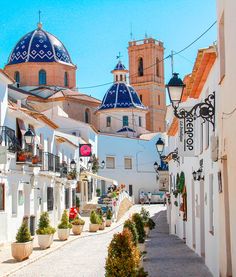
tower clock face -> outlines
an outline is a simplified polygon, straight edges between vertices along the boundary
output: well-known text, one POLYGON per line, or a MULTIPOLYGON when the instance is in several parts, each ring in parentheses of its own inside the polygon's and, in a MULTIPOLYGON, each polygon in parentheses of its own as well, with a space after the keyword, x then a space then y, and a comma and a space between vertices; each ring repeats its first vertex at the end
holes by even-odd
POLYGON ((86 157, 91 156, 92 152, 92 149, 91 144, 80 144, 80 157, 86 157))

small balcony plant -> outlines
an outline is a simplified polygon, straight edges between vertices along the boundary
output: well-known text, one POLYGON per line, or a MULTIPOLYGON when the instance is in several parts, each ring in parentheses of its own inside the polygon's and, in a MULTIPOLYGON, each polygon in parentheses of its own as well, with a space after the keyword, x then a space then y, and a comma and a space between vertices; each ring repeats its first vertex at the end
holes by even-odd
POLYGON ((77 176, 76 170, 71 170, 67 175, 67 179, 70 180, 75 180, 77 176))
POLYGON ((97 232, 99 229, 99 225, 101 222, 100 218, 99 217, 96 212, 97 211, 92 211, 90 215, 90 220, 89 231, 92 232, 97 232))
POLYGON ((33 157, 32 155, 32 164, 37 164, 41 161, 40 160, 38 155, 34 155, 33 157))
POLYGON ((17 161, 20 162, 25 162, 27 158, 27 152, 23 149, 17 152, 17 161))
POLYGON ((43 212, 40 217, 39 221, 38 228, 36 231, 36 233, 38 236, 38 243, 41 249, 46 249, 50 247, 53 242, 53 238, 54 234, 56 231, 56 229, 51 226, 50 225, 50 221, 48 212, 43 212))
POLYGON ((16 238, 16 242, 13 242, 11 245, 12 256, 18 261, 22 261, 28 258, 31 254, 33 250, 33 240, 30 233, 27 222, 27 220, 28 219, 24 218, 20 227, 17 233, 16 238))
POLYGON ((70 232, 70 230, 72 227, 72 226, 69 221, 69 218, 67 210, 64 210, 64 211, 61 218, 61 222, 58 226, 58 236, 59 240, 67 240, 69 236, 70 232))
POLYGON ((78 214, 75 219, 71 222, 72 224, 72 231, 74 235, 80 235, 83 229, 85 222, 83 219, 79 218, 78 214))
POLYGON ((107 208, 106 217, 106 227, 110 227, 112 223, 112 214, 113 216, 111 209, 109 208, 107 208))

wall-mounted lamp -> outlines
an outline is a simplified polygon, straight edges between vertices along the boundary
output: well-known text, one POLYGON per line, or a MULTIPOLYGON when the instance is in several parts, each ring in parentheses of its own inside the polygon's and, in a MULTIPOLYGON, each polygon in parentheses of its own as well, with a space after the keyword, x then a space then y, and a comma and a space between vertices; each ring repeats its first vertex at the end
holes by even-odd
POLYGON ((200 167, 197 171, 193 171, 192 173, 194 181, 197 181, 204 180, 203 169, 201 165, 200 167))
POLYGON ((182 108, 178 110, 179 105, 182 99, 182 97, 185 85, 182 80, 178 77, 178 73, 173 73, 172 77, 166 86, 172 106, 174 110, 174 114, 177 118, 182 119, 183 119, 190 116, 194 119, 196 119, 200 117, 205 121, 212 123, 214 130, 215 124, 215 92, 212 92, 214 93, 208 95, 208 96, 203 102, 199 103, 192 107, 191 111, 187 111, 182 108))
POLYGON ((27 128, 29 129, 25 132, 24 137, 26 144, 29 145, 33 144, 35 136, 34 132, 29 128, 27 128))
POLYGON ((173 159, 175 161, 179 162, 178 149, 177 147, 174 151, 173 151, 168 154, 167 156, 163 155, 162 154, 164 150, 165 144, 164 142, 160 137, 156 143, 156 148, 161 160, 164 162, 169 159, 173 159))

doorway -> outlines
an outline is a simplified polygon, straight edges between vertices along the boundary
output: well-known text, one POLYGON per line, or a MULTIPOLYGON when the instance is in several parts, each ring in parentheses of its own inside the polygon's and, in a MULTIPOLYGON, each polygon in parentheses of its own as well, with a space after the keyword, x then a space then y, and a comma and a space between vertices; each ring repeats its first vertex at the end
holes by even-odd
POLYGON ((201 180, 200 183, 200 242, 201 256, 204 257, 205 257, 205 204, 204 197, 205 193, 204 186, 204 180, 201 180))

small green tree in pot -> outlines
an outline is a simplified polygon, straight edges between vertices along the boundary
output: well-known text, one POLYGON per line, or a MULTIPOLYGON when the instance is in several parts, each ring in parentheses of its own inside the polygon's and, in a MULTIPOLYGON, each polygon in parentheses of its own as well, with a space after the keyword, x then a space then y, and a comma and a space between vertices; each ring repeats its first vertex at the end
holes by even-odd
POLYGON ((89 231, 92 232, 97 232, 99 229, 99 225, 101 222, 100 218, 99 217, 95 211, 93 210, 90 215, 90 220, 89 231))
POLYGON ((56 232, 56 229, 51 226, 50 225, 50 221, 48 212, 43 212, 40 217, 39 221, 38 228, 36 231, 36 233, 38 236, 38 243, 41 249, 46 249, 50 247, 53 241, 53 237, 55 232, 56 232))
POLYGON ((135 224, 136 230, 137 228, 138 238, 138 246, 141 253, 145 251, 145 247, 144 242, 145 242, 145 238, 144 223, 142 218, 140 214, 138 213, 134 213, 132 216, 132 220, 135 224))
POLYGON ((146 236, 148 236, 150 232, 150 230, 154 229, 155 227, 155 223, 150 217, 150 213, 146 209, 142 208, 140 214, 143 220, 144 224, 144 228, 146 236))
POLYGON ((58 236, 59 240, 67 240, 69 236, 70 232, 70 230, 72 227, 72 225, 70 224, 67 210, 64 210, 64 211, 61 218, 61 222, 58 226, 58 236))
POLYGON ((112 223, 112 218, 113 214, 110 208, 107 208, 106 217, 106 227, 110 227, 112 223))
POLYGON ((31 254, 33 250, 33 241, 28 227, 27 220, 28 219, 24 218, 20 227, 17 233, 16 238, 16 242, 13 242, 11 245, 12 256, 18 261, 21 261, 27 259, 31 254))
POLYGON ((133 238, 133 242, 136 247, 138 243, 138 237, 137 228, 136 230, 135 223, 131 220, 129 219, 125 221, 124 224, 124 229, 128 229, 131 233, 133 238))

